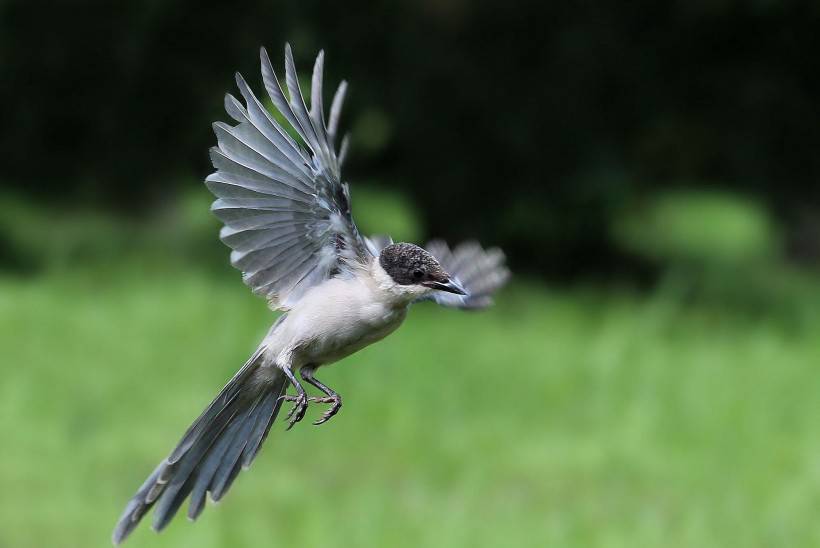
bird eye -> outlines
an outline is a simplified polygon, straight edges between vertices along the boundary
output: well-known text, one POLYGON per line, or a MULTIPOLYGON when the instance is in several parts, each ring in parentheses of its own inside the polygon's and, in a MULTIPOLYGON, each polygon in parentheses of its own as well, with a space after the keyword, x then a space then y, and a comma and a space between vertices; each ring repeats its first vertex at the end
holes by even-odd
POLYGON ((418 280, 422 278, 424 273, 423 272, 422 270, 417 269, 415 270, 414 270, 412 274, 414 279, 418 280))

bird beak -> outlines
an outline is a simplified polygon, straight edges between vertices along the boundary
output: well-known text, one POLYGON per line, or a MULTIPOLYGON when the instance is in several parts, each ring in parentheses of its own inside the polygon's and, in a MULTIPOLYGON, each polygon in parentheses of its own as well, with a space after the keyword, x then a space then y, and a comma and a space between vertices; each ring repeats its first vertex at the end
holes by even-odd
POLYGON ((433 281, 424 283, 425 286, 434 289, 452 293, 459 295, 467 295, 467 291, 462 285, 452 278, 446 277, 443 282, 437 281, 433 281))

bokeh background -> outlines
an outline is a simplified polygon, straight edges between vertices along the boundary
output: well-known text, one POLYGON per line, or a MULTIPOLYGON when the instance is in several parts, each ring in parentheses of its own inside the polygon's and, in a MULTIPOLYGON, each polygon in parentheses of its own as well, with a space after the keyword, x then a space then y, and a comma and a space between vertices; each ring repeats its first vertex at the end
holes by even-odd
POLYGON ((278 422, 251 473, 242 474, 223 504, 207 510, 194 527, 181 517, 158 537, 143 525, 128 546, 418 546, 751 547, 820 545, 820 276, 820 70, 820 9, 815 2, 737 1, 539 3, 436 0, 385 2, 204 2, 161 0, 39 3, 0 1, 0 350, 0 547, 105 546, 124 503, 260 339, 273 319, 264 302, 252 297, 228 262, 202 180, 210 171, 211 121, 225 119, 221 102, 239 69, 259 91, 258 47, 264 44, 281 67, 280 47, 289 40, 305 78, 319 49, 327 52, 326 84, 347 78, 351 85, 342 124, 353 136, 345 178, 351 182, 354 214, 363 232, 389 232, 399 240, 476 238, 505 249, 516 277, 489 312, 466 314, 419 304, 399 333, 327 370, 322 379, 346 396, 344 412, 319 430, 304 422, 289 433, 278 422))

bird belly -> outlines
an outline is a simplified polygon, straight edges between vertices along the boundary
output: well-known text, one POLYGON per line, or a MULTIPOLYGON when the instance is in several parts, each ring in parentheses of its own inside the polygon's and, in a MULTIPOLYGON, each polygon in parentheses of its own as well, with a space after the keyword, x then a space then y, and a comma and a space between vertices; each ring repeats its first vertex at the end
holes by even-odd
POLYGON ((334 281, 324 284, 306 296, 288 314, 282 325, 271 334, 270 347, 289 358, 276 360, 283 366, 287 361, 290 367, 297 368, 309 364, 317 366, 335 362, 385 337, 397 329, 406 317, 407 306, 396 307, 373 298, 373 294, 365 287, 353 281, 334 281))
POLYGON ((342 359, 386 337, 400 326, 406 315, 406 310, 389 310, 379 311, 375 314, 370 310, 360 311, 355 320, 351 321, 351 317, 346 317, 340 322, 335 324, 332 329, 323 329, 307 344, 301 349, 300 356, 304 362, 319 365, 325 365, 342 359))

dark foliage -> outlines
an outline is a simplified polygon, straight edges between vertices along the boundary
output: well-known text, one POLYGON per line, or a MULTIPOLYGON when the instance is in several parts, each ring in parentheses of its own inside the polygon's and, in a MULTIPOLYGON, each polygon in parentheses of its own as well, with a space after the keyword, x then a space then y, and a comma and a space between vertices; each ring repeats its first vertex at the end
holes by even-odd
POLYGON ((599 3, 423 1, 383 2, 218 2, 162 1, 37 3, 9 0, 0 4, 0 101, 2 118, 3 182, 53 202, 87 202, 136 214, 168 192, 169 183, 202 179, 209 171, 210 122, 222 118, 222 94, 233 87, 233 71, 238 69, 258 84, 257 47, 263 45, 276 52, 287 39, 293 43, 301 69, 307 71, 318 48, 327 50, 328 83, 347 77, 351 84, 345 126, 358 125, 347 178, 366 176, 404 187, 420 203, 429 231, 455 240, 472 235, 508 248, 515 266, 568 276, 581 270, 608 273, 623 263, 611 243, 608 224, 620 208, 654 189, 680 183, 714 185, 754 194, 767 202, 797 236, 806 232, 802 222, 818 209, 820 170, 820 73, 817 69, 820 10, 814 2, 603 2, 599 3), (365 134, 375 119, 381 135, 376 141, 365 134))

